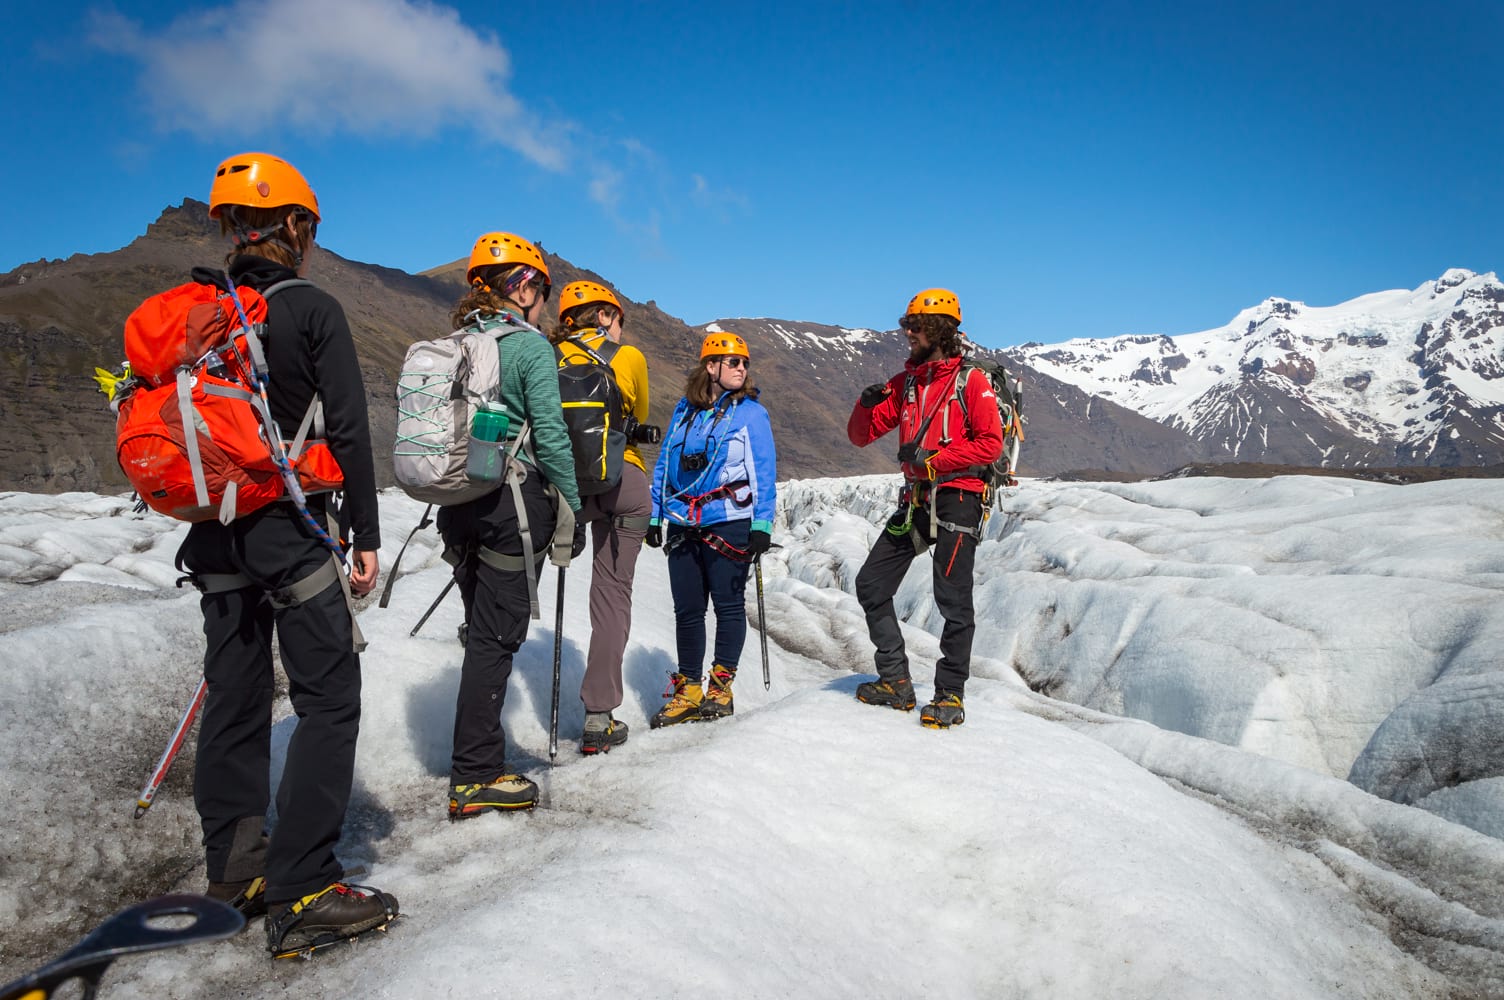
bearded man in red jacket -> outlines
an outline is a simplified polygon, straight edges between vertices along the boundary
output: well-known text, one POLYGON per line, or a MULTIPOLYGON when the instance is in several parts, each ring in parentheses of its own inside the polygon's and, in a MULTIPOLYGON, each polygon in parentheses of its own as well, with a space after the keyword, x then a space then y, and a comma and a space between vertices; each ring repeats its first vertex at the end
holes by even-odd
POLYGON ((974 633, 973 566, 985 508, 990 499, 982 474, 1003 452, 1003 431, 994 391, 986 373, 963 365, 964 334, 960 330, 961 310, 954 292, 929 288, 913 298, 900 322, 911 350, 903 372, 865 389, 848 420, 848 438, 862 448, 897 428, 899 435, 898 459, 904 479, 899 508, 878 537, 856 580, 856 594, 866 616, 879 679, 858 685, 856 696, 863 703, 910 711, 917 704, 893 598, 912 560, 932 547, 935 603, 945 619, 931 702, 920 713, 923 726, 944 729, 964 722, 963 701, 974 633))

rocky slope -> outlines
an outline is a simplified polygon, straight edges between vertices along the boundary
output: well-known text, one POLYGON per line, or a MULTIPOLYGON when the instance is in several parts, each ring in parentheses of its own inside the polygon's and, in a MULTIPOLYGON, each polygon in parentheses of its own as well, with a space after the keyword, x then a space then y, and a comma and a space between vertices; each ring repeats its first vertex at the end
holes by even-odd
MULTIPOLYGON (((220 264, 226 249, 202 202, 190 200, 165 210, 143 235, 119 251, 26 264, 0 276, 0 417, 8 432, 0 440, 0 488, 42 492, 125 489, 113 452, 113 418, 90 377, 95 366, 119 365, 123 320, 146 296, 185 281, 192 266, 220 264)), ((894 471, 893 450, 886 441, 862 451, 846 442, 845 423, 860 388, 900 369, 906 349, 898 332, 861 331, 771 320, 723 320, 721 325, 747 336, 755 356, 754 376, 770 409, 779 446, 781 479, 894 471)), ((395 426, 394 386, 407 345, 448 330, 448 310, 463 291, 464 259, 416 275, 347 259, 321 247, 309 275, 342 302, 355 335, 368 391, 373 438, 379 455, 389 449, 395 426)), ((1025 383, 1028 439, 1022 460, 1025 473, 1040 474, 1090 467, 1157 473, 1187 462, 1218 458, 1218 450, 1192 441, 1188 435, 1015 364, 1025 383)), ((624 299, 627 341, 641 347, 650 362, 653 419, 665 421, 697 356, 704 328, 692 328, 649 302, 624 299)), ((583 277, 609 284, 603 277, 550 254, 554 287, 583 277)), ((382 484, 390 484, 390 463, 377 461, 382 484)))

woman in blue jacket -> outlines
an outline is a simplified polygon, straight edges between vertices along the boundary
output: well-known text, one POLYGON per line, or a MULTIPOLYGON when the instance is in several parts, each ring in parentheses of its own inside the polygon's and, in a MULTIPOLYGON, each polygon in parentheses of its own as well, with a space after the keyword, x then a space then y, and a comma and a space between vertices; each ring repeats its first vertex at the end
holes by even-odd
POLYGON ((732 686, 747 630, 743 593, 752 561, 769 548, 776 500, 776 460, 770 422, 749 375, 750 356, 745 341, 738 335, 715 331, 704 338, 699 360, 667 427, 654 472, 650 526, 645 539, 649 546, 663 546, 668 555, 677 631, 678 671, 672 674, 668 702, 649 722, 652 729, 688 721, 719 719, 733 713, 732 686), (716 611, 716 633, 709 684, 703 685, 707 601, 716 611))

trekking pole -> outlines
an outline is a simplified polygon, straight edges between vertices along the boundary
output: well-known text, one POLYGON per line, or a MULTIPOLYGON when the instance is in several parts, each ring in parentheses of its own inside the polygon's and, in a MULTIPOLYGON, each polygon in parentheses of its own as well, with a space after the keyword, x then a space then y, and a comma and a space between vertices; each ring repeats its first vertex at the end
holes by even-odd
POLYGON ((562 638, 564 604, 565 566, 559 566, 558 573, 556 604, 555 637, 553 660, 552 695, 550 726, 549 756, 551 765, 557 755, 560 699, 562 638))
POLYGON ((456 579, 452 576, 441 591, 410 632, 410 636, 415 636, 439 606, 455 584, 456 579))
MULTIPOLYGON (((75 980, 82 982, 82 996, 94 997, 104 972, 117 957, 205 941, 224 939, 236 934, 245 924, 244 916, 228 904, 197 895, 169 895, 127 908, 109 918, 58 959, 16 981, 0 986, 2 1000, 31 1000, 49 997, 60 987, 75 980), (181 920, 192 917, 186 925, 181 920)), ((66 993, 75 996, 76 982, 66 993)))
POLYGON ((765 690, 770 690, 771 683, 767 643, 767 627, 765 615, 763 581, 760 552, 754 560, 758 613, 763 675, 765 690))
POLYGON ((201 679, 189 704, 171 737, 167 747, 141 791, 135 809, 134 818, 138 820, 143 817, 152 804, 155 796, 183 743, 205 699, 207 688, 207 679, 201 679))

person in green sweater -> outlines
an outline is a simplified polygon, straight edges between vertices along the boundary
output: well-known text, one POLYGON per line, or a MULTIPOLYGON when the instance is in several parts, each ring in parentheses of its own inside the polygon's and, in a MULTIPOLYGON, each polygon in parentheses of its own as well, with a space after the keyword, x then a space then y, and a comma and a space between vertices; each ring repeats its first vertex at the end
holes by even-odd
MULTIPOLYGON (((454 730, 449 807, 450 819, 468 818, 488 811, 527 809, 537 804, 537 784, 505 767, 505 737, 500 721, 514 656, 527 636, 532 607, 528 575, 537 575, 557 528, 573 522, 563 511, 580 511, 571 445, 563 418, 554 349, 536 326, 551 288, 547 264, 534 244, 507 232, 481 235, 472 252, 466 278, 472 287, 451 312, 454 330, 476 325, 489 330, 508 324, 520 330, 499 338, 501 404, 513 418, 508 437, 515 437, 524 420, 530 428, 531 443, 516 466, 525 477, 515 491, 509 484, 471 501, 442 508, 436 521, 464 603, 467 627, 454 730)), ((574 556, 584 548, 582 523, 568 540, 574 556)))

